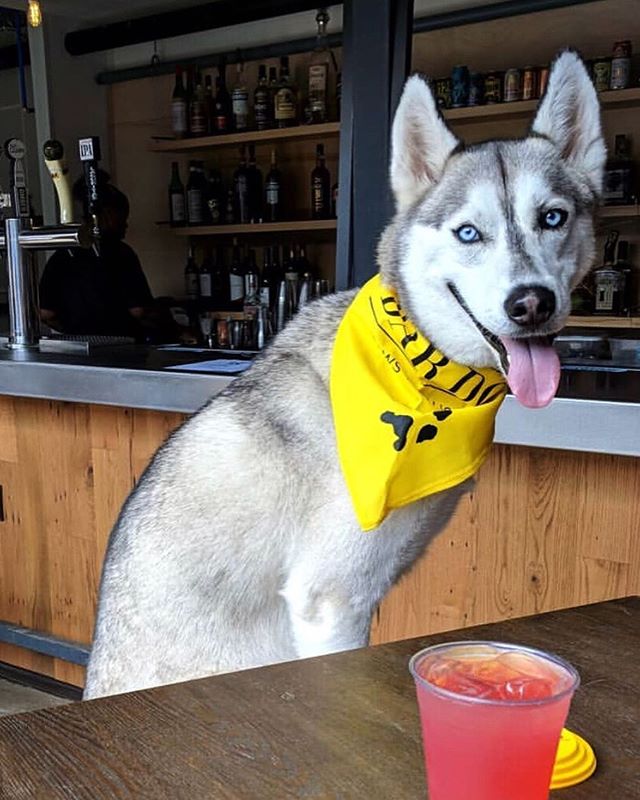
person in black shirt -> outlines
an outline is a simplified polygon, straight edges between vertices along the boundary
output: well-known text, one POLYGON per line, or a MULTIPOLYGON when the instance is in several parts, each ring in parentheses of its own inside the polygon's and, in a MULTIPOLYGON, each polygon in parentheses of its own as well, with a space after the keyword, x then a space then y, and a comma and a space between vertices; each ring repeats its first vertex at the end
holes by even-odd
MULTIPOLYGON (((146 338, 147 330, 153 327, 153 297, 138 258, 133 249, 123 241, 126 232, 129 213, 129 203, 127 197, 108 181, 106 174, 99 186, 100 205, 99 222, 101 233, 99 253, 94 249, 74 249, 57 251, 47 262, 40 283, 40 314, 42 321, 59 333, 75 335, 109 335, 132 336, 139 340, 146 338)), ((79 182, 74 187, 74 194, 84 196, 83 183, 79 182)))

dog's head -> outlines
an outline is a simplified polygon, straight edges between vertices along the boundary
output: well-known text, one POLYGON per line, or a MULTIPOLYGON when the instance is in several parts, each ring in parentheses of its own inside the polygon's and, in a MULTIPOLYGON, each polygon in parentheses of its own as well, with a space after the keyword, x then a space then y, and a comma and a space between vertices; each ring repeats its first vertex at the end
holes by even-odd
POLYGON ((606 152, 602 134, 597 96, 582 61, 574 52, 563 52, 552 65, 547 88, 528 136, 520 140, 495 140, 465 148, 445 125, 428 86, 418 75, 410 78, 406 85, 393 123, 391 181, 397 205, 397 215, 380 243, 380 261, 383 278, 394 288, 412 320, 447 357, 472 366, 496 366, 506 373, 511 390, 526 406, 539 407, 550 402, 557 388, 560 367, 549 337, 564 326, 570 310, 570 293, 592 265, 594 254, 593 216, 601 193, 606 152))

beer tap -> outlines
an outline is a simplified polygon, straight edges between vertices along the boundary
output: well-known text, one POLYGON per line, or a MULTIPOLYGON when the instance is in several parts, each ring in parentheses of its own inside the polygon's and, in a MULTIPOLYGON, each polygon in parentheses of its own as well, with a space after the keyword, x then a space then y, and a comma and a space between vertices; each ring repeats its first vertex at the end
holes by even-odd
MULTIPOLYGON (((9 139, 5 144, 4 151, 11 164, 10 189, 10 203, 4 203, 4 230, 0 235, 0 250, 5 250, 8 276, 9 316, 10 329, 7 345, 11 350, 30 350, 38 348, 40 335, 37 295, 37 272, 34 260, 28 251, 90 246, 91 242, 85 227, 70 223, 58 226, 46 226, 33 229, 29 215, 29 202, 24 169, 25 145, 20 139, 9 139)), ((71 214, 70 205, 61 199, 61 215, 71 214)), ((57 195, 71 198, 68 187, 57 195)), ((61 172, 60 180, 66 180, 61 172)))
POLYGON ((99 209, 98 172, 98 162, 101 157, 99 137, 90 137, 79 140, 79 151, 80 159, 83 164, 84 174, 87 191, 87 211, 90 222, 90 231, 94 241, 94 246, 99 250, 100 230, 98 217, 99 209))
POLYGON ((60 221, 61 225, 73 224, 74 220, 73 205, 73 200, 68 178, 68 168, 64 156, 64 149, 62 143, 56 140, 48 140, 43 147, 44 160, 53 182, 58 198, 60 221))

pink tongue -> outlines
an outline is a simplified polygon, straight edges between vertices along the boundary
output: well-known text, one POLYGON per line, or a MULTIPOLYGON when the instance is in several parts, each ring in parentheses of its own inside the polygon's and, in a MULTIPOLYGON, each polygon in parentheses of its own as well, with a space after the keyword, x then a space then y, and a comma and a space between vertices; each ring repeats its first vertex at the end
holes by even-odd
POLYGON ((500 337, 509 357, 509 367, 507 379, 511 391, 524 406, 532 408, 540 408, 549 404, 555 395, 560 377, 560 364, 558 356, 551 344, 542 339, 514 339, 507 337, 500 337))

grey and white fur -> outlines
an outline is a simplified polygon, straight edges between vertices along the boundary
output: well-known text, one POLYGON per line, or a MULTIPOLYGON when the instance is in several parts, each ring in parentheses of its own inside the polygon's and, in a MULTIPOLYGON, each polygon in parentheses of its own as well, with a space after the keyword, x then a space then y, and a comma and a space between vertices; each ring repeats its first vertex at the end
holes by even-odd
MULTIPOLYGON (((361 532, 338 463, 329 393, 330 362, 336 329, 355 293, 351 291, 313 302, 299 314, 245 373, 176 431, 160 449, 126 503, 112 533, 103 570, 94 643, 88 667, 85 699, 366 645, 374 609, 401 574, 412 565, 447 522, 470 482, 392 512, 375 532, 361 532)), ((379 266, 385 283, 394 287, 413 321, 447 357, 470 366, 504 368, 504 356, 493 337, 537 338, 561 329, 570 310, 570 293, 592 264, 594 253, 593 216, 601 191, 605 151, 596 94, 580 57, 567 50, 554 61, 546 91, 527 138, 463 146, 443 122, 427 84, 418 75, 408 79, 394 120, 390 176, 398 211, 380 241, 379 266), (555 296, 555 308, 541 323, 513 322, 504 304, 516 287, 545 286, 555 296), (541 219, 560 208, 565 223, 553 230, 542 226, 541 219), (478 230, 481 240, 460 242, 461 227, 478 230)))

